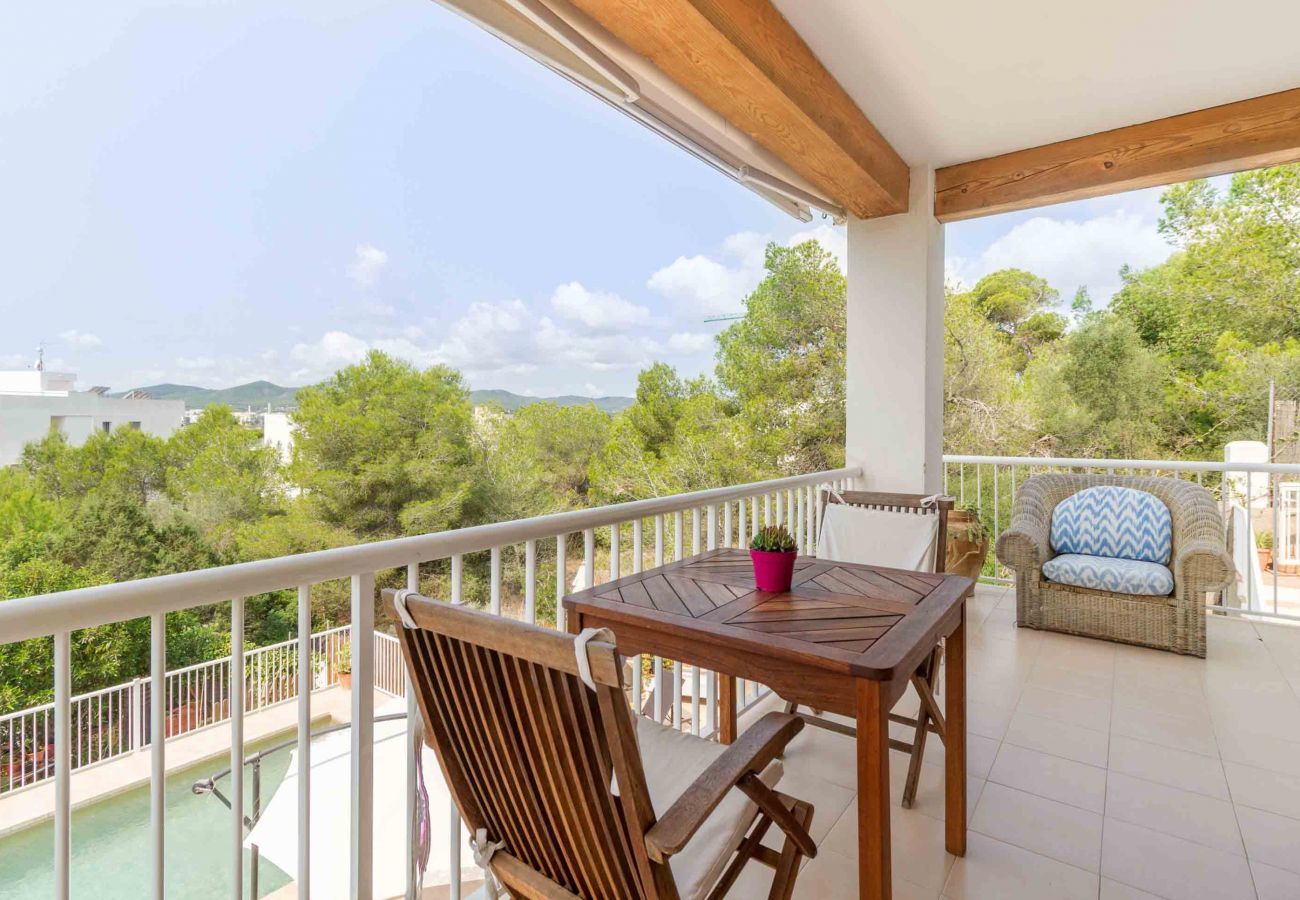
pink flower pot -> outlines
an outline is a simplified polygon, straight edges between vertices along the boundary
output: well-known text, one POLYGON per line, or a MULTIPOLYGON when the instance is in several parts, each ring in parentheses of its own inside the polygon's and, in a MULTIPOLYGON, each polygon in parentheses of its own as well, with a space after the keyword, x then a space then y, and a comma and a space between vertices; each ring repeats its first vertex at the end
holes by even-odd
POLYGON ((794 566, 797 555, 797 551, 783 552, 760 551, 751 549, 750 554, 753 565, 756 585, 759 590, 767 592, 778 593, 788 591, 791 585, 794 566))

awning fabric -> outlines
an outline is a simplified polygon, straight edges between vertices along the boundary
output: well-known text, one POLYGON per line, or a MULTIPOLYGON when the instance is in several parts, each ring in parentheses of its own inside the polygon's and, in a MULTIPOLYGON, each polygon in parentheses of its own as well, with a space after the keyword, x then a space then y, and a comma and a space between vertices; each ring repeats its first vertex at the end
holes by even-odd
POLYGON ((811 221, 813 207, 842 222, 845 210, 823 197, 796 172, 673 82, 658 69, 565 0, 436 0, 664 137, 802 221, 811 221))

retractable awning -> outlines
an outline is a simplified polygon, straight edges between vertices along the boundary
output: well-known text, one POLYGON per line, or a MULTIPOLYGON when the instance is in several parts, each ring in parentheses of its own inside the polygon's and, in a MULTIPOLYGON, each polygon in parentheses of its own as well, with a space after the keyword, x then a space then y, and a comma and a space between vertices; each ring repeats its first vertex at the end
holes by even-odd
POLYGON ((815 208, 842 222, 845 210, 825 198, 789 167, 671 81, 665 75, 565 0, 435 0, 657 133, 803 222, 810 221, 815 208))

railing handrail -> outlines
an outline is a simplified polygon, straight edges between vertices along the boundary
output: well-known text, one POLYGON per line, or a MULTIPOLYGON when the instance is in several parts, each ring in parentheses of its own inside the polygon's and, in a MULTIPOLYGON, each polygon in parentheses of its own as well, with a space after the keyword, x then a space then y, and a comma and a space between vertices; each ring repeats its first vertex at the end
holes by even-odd
POLYGON ((1205 472, 1250 472, 1268 474, 1289 474, 1300 475, 1300 464, 1272 463, 1260 463, 1240 461, 1214 461, 1075 458, 945 454, 943 458, 944 463, 1040 466, 1054 466, 1066 468, 1102 468, 1205 472))
MULTIPOLYGON (((129 691, 135 683, 148 684, 148 676, 138 677, 84 693, 72 696, 69 702, 74 704, 114 692, 129 691)), ((216 667, 230 662, 232 656, 228 654, 217 658, 166 671, 165 676, 170 678, 191 673, 204 668, 216 667)), ((37 715, 54 709, 55 704, 51 702, 24 708, 0 715, 0 726, 12 719, 37 715)), ((250 659, 259 654, 278 649, 296 648, 298 639, 294 638, 289 640, 244 651, 245 659, 250 659)), ((323 638, 335 634, 350 631, 350 626, 343 625, 311 633, 312 639, 323 638)), ((376 631, 375 638, 385 638, 396 643, 396 638, 385 633, 376 631)))
POLYGON ((299 554, 9 600, 0 604, 0 633, 8 643, 275 591, 295 586, 348 578, 359 572, 374 572, 544 538, 741 499, 760 494, 861 475, 861 467, 845 467, 834 470, 604 506, 299 554))

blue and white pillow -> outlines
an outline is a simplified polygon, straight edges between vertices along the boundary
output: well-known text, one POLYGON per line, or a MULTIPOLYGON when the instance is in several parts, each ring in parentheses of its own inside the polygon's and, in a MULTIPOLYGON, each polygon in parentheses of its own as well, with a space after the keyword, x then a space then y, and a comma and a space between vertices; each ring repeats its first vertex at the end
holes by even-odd
POLYGON ((1174 588, 1174 576, 1167 567, 1158 563, 1126 559, 1074 554, 1065 554, 1054 557, 1043 565, 1043 575, 1052 582, 1131 595, 1164 596, 1171 594, 1174 588))
POLYGON ((1172 532, 1171 515, 1166 505, 1153 494, 1117 485, 1101 485, 1079 491, 1058 504, 1053 511, 1050 533, 1052 547, 1059 554, 1075 554, 1142 561, 1167 565, 1171 554, 1172 532))

